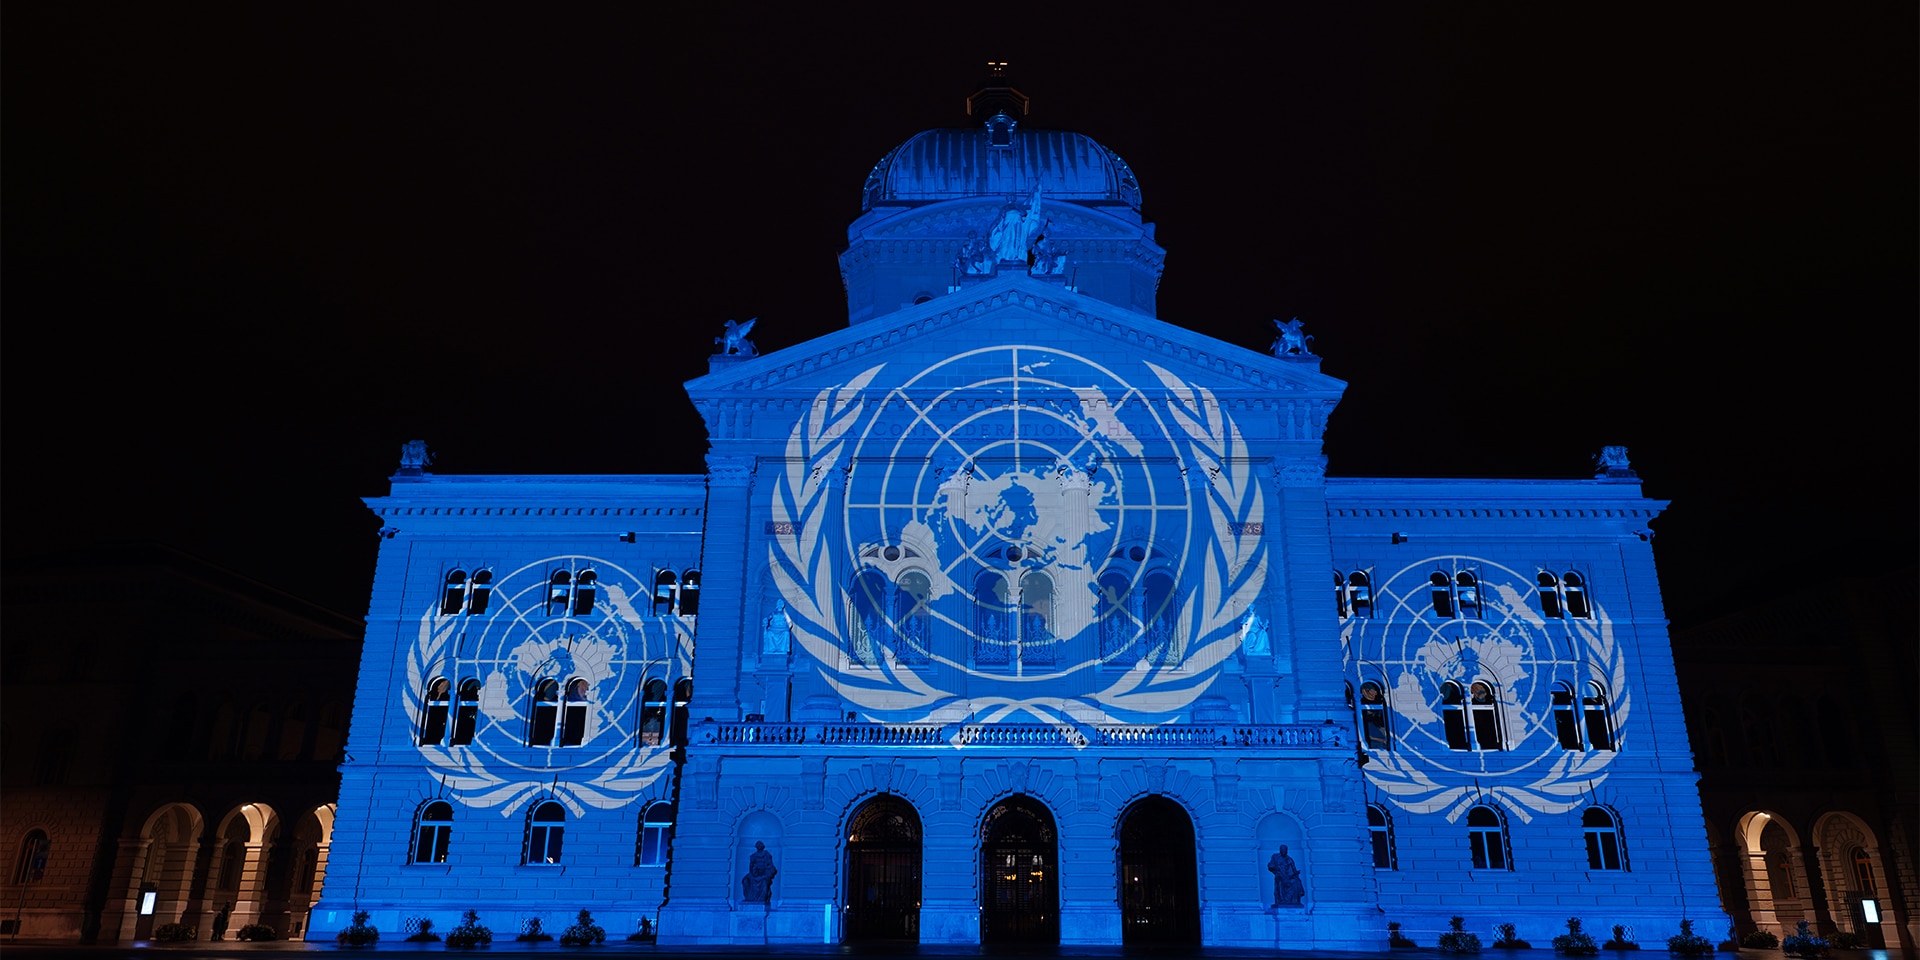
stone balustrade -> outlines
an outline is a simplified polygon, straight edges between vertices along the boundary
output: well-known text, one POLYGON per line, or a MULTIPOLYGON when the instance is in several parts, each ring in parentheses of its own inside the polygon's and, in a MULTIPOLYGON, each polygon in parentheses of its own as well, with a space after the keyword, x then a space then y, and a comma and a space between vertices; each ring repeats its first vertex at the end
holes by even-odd
POLYGON ((1350 748, 1349 732, 1333 724, 1238 724, 1204 723, 1152 725, 954 724, 891 724, 856 722, 812 722, 711 721, 695 724, 693 741, 700 744, 839 747, 1010 747, 1014 748, 1097 747, 1140 749, 1210 749, 1229 747, 1261 751, 1319 751, 1350 748))

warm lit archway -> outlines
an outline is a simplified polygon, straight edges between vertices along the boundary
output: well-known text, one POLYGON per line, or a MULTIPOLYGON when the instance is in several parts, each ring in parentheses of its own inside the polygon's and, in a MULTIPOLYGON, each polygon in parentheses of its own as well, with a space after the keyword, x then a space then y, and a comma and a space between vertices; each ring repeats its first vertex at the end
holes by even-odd
POLYGON ((991 806, 981 824, 981 936, 984 943, 1050 945, 1059 943, 1057 838, 1052 813, 1043 803, 1027 795, 1013 795, 991 806))
POLYGON ((1143 797, 1129 806, 1119 817, 1119 891, 1124 944, 1200 944, 1200 922, 1194 829, 1190 815, 1178 802, 1158 795, 1143 797))

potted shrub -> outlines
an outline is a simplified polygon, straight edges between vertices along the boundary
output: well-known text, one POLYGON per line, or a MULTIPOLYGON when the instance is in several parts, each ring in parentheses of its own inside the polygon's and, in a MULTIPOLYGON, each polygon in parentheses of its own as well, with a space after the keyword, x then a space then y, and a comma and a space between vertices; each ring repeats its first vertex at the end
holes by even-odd
POLYGON ((244 925, 236 933, 236 939, 243 941, 274 941, 277 935, 273 927, 265 924, 253 923, 244 925))
POLYGON ((1417 947, 1417 943, 1401 934, 1401 922, 1389 922, 1387 926, 1389 931, 1389 946, 1396 949, 1417 947))
POLYGON ((197 927, 176 923, 161 924, 155 929, 152 935, 152 940, 162 942, 189 941, 197 939, 197 927))
POLYGON ((1555 937, 1552 942, 1556 954, 1576 956, 1593 956, 1598 954, 1599 946, 1592 936, 1582 931, 1582 919, 1575 917, 1567 920, 1568 933, 1555 937))
POLYGON ((430 918, 420 918, 415 922, 416 932, 406 938, 406 942, 440 942, 441 936, 433 932, 434 921, 430 918))
POLYGON ((639 921, 639 930, 626 939, 631 942, 656 942, 656 933, 651 918, 643 918, 639 921))
POLYGON ((371 946, 379 940, 378 928, 368 925, 367 921, 370 915, 368 911, 355 911, 350 926, 338 932, 336 938, 338 945, 355 948, 371 946))
POLYGON ((1779 938, 1768 930, 1757 930, 1740 938, 1739 947, 1747 949, 1777 949, 1780 945, 1779 938))
POLYGON ((1611 930, 1611 938, 1602 945, 1604 949, 1615 950, 1639 950, 1638 944, 1627 937, 1625 925, 1612 925, 1611 930))
POLYGON ((1477 953, 1483 948, 1476 934, 1464 931, 1464 917, 1454 916, 1449 919, 1450 930, 1438 937, 1438 948, 1444 952, 1455 953, 1477 953))
POLYGON ((1515 924, 1509 922, 1497 925, 1495 929, 1500 936, 1492 945, 1497 948, 1506 949, 1531 949, 1531 944, 1517 936, 1517 928, 1515 924))
POLYGON ((1693 933, 1691 920, 1683 919, 1680 923, 1680 933, 1667 939, 1669 952, 1682 956, 1693 957, 1702 956, 1714 952, 1714 943, 1707 938, 1699 936, 1693 933))
POLYGON ((470 909, 464 912, 461 922, 447 934, 445 941, 449 948, 466 949, 488 945, 492 942, 493 936, 490 929, 480 924, 475 910, 470 909))
POLYGON ((560 944, 568 946, 589 946, 604 943, 606 936, 605 930, 593 922, 590 911, 584 909, 579 912, 575 923, 569 926, 560 937, 560 944))
POLYGON ((523 923, 523 932, 515 938, 517 942, 545 942, 554 940, 553 936, 544 931, 542 921, 537 917, 527 918, 523 923))
POLYGON ((1823 956, 1829 951, 1830 945, 1828 941, 1814 933, 1806 921, 1799 921, 1795 933, 1790 935, 1781 942, 1781 949, 1785 955, 1807 958, 1815 958, 1823 956))

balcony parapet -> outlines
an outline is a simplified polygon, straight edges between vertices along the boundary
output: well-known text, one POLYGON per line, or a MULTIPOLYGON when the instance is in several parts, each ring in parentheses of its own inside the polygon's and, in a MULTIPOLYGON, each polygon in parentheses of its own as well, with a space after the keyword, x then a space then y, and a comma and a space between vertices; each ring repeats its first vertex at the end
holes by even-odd
POLYGON ((1218 724, 1212 723, 1145 725, 957 724, 893 724, 850 722, 812 722, 707 721, 694 726, 694 743, 727 746, 885 748, 905 747, 1120 748, 1132 750, 1208 750, 1226 748, 1243 751, 1320 753, 1324 751, 1351 749, 1345 730, 1334 724, 1218 724))

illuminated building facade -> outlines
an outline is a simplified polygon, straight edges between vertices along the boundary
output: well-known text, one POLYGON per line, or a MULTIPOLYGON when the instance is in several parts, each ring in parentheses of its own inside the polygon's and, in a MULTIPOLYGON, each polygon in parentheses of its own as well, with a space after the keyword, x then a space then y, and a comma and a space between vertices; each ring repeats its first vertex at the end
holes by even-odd
POLYGON ((1663 938, 1685 917, 1722 927, 1647 528, 1664 504, 1647 499, 1617 447, 1594 478, 1551 482, 1327 478, 1321 436, 1346 384, 1327 375, 1296 324, 1262 354, 1156 318, 1163 253, 1127 164, 1087 136, 1026 127, 1024 96, 992 84, 968 102, 974 126, 918 133, 874 167, 842 258, 849 327, 763 356, 732 323, 707 375, 686 384, 711 438, 705 476, 437 476, 412 445, 388 496, 367 501, 385 527, 320 925, 366 910, 386 930, 429 917, 444 931, 468 907, 505 933, 536 917, 551 931, 586 907, 616 936, 656 923, 662 943, 816 943, 858 939, 1380 947, 1390 920, 1427 943, 1457 912, 1485 937, 1501 921, 1544 943, 1573 915, 1663 938))

